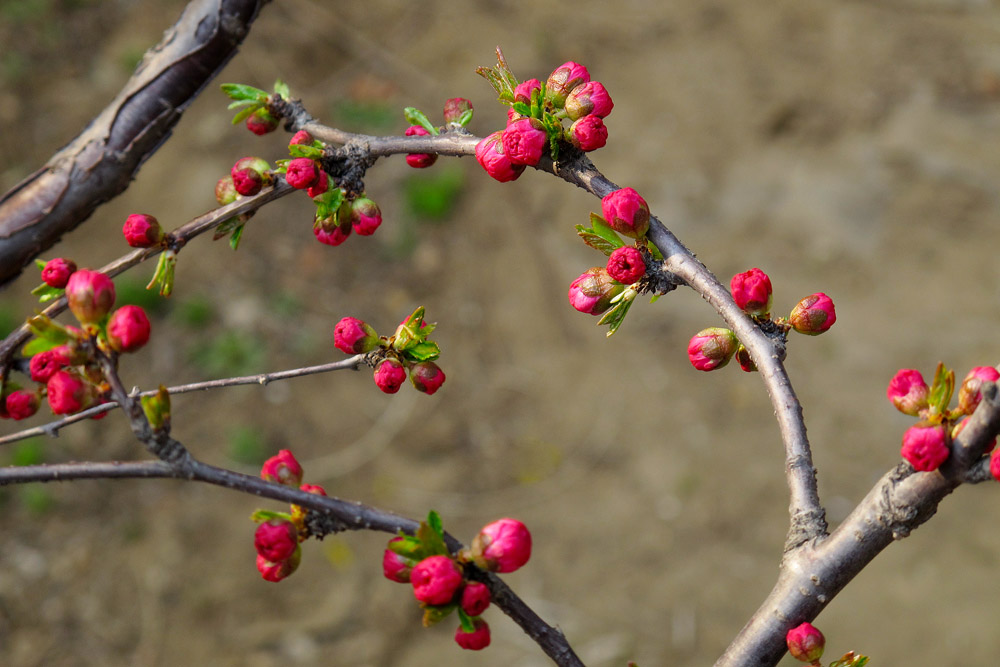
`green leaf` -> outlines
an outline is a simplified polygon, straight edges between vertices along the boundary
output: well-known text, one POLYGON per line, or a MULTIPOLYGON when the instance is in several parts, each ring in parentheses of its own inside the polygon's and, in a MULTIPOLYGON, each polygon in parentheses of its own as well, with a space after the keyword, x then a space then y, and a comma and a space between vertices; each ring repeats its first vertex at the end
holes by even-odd
POLYGON ((587 245, 603 253, 608 256, 618 247, 608 241, 604 238, 594 233, 581 225, 577 225, 578 234, 587 245))
POLYGON ((531 116, 531 107, 527 104, 523 102, 515 102, 512 106, 515 112, 520 114, 523 116, 531 116))
POLYGON ((453 611, 458 607, 455 603, 441 606, 425 606, 424 609, 423 623, 424 627, 429 627, 444 619, 453 611))
POLYGON ((61 297, 65 291, 63 288, 56 288, 43 283, 31 291, 31 294, 39 298, 39 303, 45 303, 61 297))
POLYGON ((237 108, 249 105, 257 105, 257 107, 261 106, 260 103, 255 100, 239 100, 230 103, 226 108, 230 110, 237 108))
POLYGON ((469 110, 464 111, 457 121, 460 126, 465 127, 470 123, 472 119, 474 114, 473 109, 467 109, 469 110))
POLYGON ((439 513, 434 510, 430 510, 428 514, 427 521, 428 525, 443 539, 444 536, 443 523, 439 513))
POLYGON ((229 244, 232 250, 235 251, 237 250, 245 228, 245 223, 237 226, 232 232, 229 240, 229 244))
POLYGON ((266 91, 250 86, 242 84, 226 83, 220 86, 222 92, 232 99, 237 101, 244 100, 255 100, 263 103, 267 99, 268 95, 266 91))
POLYGON ((597 324, 601 325, 608 324, 610 328, 606 335, 608 338, 616 332, 623 322, 634 301, 636 293, 634 290, 627 290, 618 296, 621 300, 611 309, 604 314, 597 324))
POLYGON ((35 259, 35 263, 38 269, 40 270, 44 269, 47 263, 45 260, 37 259, 35 259))
POLYGON ((33 356, 36 354, 58 347, 61 343, 60 343, 42 338, 33 338, 23 346, 22 353, 26 356, 33 356))
POLYGON ((943 363, 939 363, 936 369, 934 379, 928 397, 928 401, 932 414, 944 414, 947 410, 950 403, 954 391, 955 381, 954 371, 950 371, 943 363))
POLYGON ((28 319, 27 322, 29 329, 36 337, 50 341, 58 345, 65 343, 71 338, 69 331, 63 326, 45 315, 40 314, 28 319))
POLYGON ((149 396, 144 396, 140 397, 141 406, 146 417, 151 427, 154 431, 169 430, 170 420, 170 396, 165 386, 161 384, 156 394, 149 396))
POLYGON ((314 146, 305 144, 294 144, 289 146, 289 154, 295 158, 308 158, 318 160, 323 157, 323 150, 314 146))
POLYGON ((409 360, 415 362, 432 361, 440 357, 440 350, 436 342, 430 341, 424 341, 413 345, 400 352, 409 360))
POLYGON ((416 536, 400 535, 403 539, 390 541, 388 545, 388 549, 399 556, 415 560, 421 560, 425 557, 423 544, 416 536))
POLYGON ((413 107, 404 107, 404 115, 407 121, 412 125, 417 125, 422 127, 434 136, 440 135, 438 129, 432 125, 426 115, 419 110, 413 107))
POLYGON ((287 84, 282 81, 283 80, 278 79, 275 83, 273 88, 275 93, 285 99, 290 99, 291 95, 290 90, 287 84))
POLYGON ((626 244, 621 238, 607 223, 602 217, 594 213, 590 213, 591 230, 617 247, 622 247, 626 244))
POLYGON ((457 610, 462 630, 466 633, 470 633, 475 631, 475 626, 472 618, 468 615, 459 607, 457 610))
POLYGON ((263 523, 272 519, 283 519, 291 521, 292 516, 288 513, 257 509, 249 518, 256 523, 263 523))
POLYGON ((261 107, 258 105, 254 105, 252 106, 248 106, 236 114, 233 118, 231 122, 234 126, 245 120, 261 107))
POLYGON ((426 522, 422 522, 416 532, 416 536, 422 544, 426 557, 434 555, 443 555, 450 556, 449 551, 441 535, 426 522))

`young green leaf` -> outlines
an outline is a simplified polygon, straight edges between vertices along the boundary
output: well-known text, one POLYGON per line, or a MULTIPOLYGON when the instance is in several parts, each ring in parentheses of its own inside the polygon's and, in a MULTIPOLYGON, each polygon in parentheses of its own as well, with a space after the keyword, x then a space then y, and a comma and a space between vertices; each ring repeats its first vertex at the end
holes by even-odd
POLYGON ((420 126, 427 130, 431 135, 435 136, 439 135, 439 131, 430 122, 426 115, 419 110, 413 107, 404 107, 404 115, 407 121, 411 125, 415 125, 420 126))
POLYGON ((461 608, 457 609, 461 627, 464 632, 470 633, 475 631, 475 626, 472 618, 467 615, 461 608))
POLYGON ((432 361, 440 357, 440 350, 438 344, 432 341, 425 341, 411 345, 400 352, 409 360, 415 362, 432 361))
POLYGON ((236 125, 245 120, 261 107, 263 105, 257 105, 255 104, 244 108, 233 117, 231 124, 236 125))
POLYGON ((289 146, 289 154, 295 158, 307 158, 319 160, 323 157, 323 149, 311 145, 303 144, 294 144, 289 146))
POLYGON ((442 536, 437 533, 427 522, 422 522, 416 532, 416 536, 421 542, 427 557, 434 555, 450 555, 442 536))
POLYGON ((275 93, 276 94, 287 100, 291 98, 290 90, 287 84, 282 81, 283 80, 278 79, 275 83, 273 88, 275 93))
POLYGON ((43 283, 31 291, 31 294, 39 298, 39 303, 45 303, 63 296, 65 290, 62 288, 57 288, 43 283))
POLYGON ((581 225, 576 225, 578 232, 578 236, 589 246, 603 253, 608 256, 618 247, 616 246, 587 228, 585 228, 581 225))
POLYGON ((42 338, 32 338, 29 342, 24 345, 22 349, 22 354, 25 356, 33 356, 36 354, 58 347, 61 343, 60 343, 42 338))
POLYGON ((230 246, 233 251, 237 250, 245 228, 245 223, 243 224, 239 224, 232 232, 230 236, 229 243, 230 246))
POLYGON ((443 539, 444 533, 442 520, 438 512, 434 510, 430 510, 428 514, 427 521, 428 525, 443 539))
POLYGON ((269 95, 266 91, 250 86, 242 84, 227 83, 220 86, 223 93, 234 100, 252 100, 264 103, 269 95))

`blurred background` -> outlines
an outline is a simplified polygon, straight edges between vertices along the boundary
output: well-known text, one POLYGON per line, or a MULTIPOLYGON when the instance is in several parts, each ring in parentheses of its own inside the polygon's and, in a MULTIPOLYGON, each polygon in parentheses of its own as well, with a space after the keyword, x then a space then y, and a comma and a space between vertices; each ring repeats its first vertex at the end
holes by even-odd
MULTIPOLYGON (((144 388, 315 364, 344 357, 332 344, 333 323, 348 314, 364 319, 386 334, 419 304, 435 322, 448 381, 437 395, 381 395, 366 372, 326 375, 174 398, 174 435, 205 461, 253 473, 278 448, 291 448, 304 464, 306 480, 339 495, 419 518, 436 508, 450 531, 467 542, 487 522, 506 515, 523 519, 536 539, 532 562, 506 579, 546 620, 561 627, 588 666, 712 664, 771 588, 788 522, 782 446, 762 382, 734 365, 708 375, 692 370, 684 353, 691 334, 720 320, 694 292, 681 289, 652 305, 640 301, 614 338, 566 303, 568 283, 603 258, 574 236, 599 201, 545 174, 530 171, 515 183, 496 184, 471 159, 440 159, 431 170, 411 170, 401 156, 377 162, 365 184, 386 218, 377 235, 326 248, 311 236, 312 203, 293 195, 261 211, 248 225, 238 252, 201 237, 180 254, 175 293, 168 302, 144 291, 152 265, 118 278, 119 296, 153 312, 153 342, 121 365, 126 383, 144 388)), ((642 192, 656 214, 722 279, 755 266, 771 275, 779 316, 810 292, 826 291, 837 303, 838 323, 825 336, 792 338, 787 366, 805 411, 823 500, 834 526, 899 457, 900 436, 911 422, 885 401, 885 385, 901 366, 931 374, 940 359, 962 376, 971 366, 997 364, 1000 291, 998 180, 1000 176, 1000 10, 989 0, 555 2, 331 2, 288 0, 265 7, 239 54, 189 109, 166 144, 146 163, 130 188, 48 252, 94 268, 126 252, 121 225, 130 212, 151 213, 170 229, 214 207, 213 185, 241 155, 282 158, 288 138, 282 131, 260 138, 232 125, 219 82, 270 87, 279 76, 321 121, 357 132, 403 134, 403 106, 421 107, 437 123, 445 98, 464 95, 475 103, 474 134, 502 129, 506 113, 475 66, 492 64, 498 43, 519 79, 540 78, 567 59, 583 63, 614 97, 609 144, 591 157, 610 179, 642 192)), ((279 585, 262 582, 254 566, 252 510, 282 506, 214 488, 168 481, 115 481, 0 489, 0 648, 8 665, 546 665, 545 655, 496 609, 487 612, 494 643, 482 653, 462 652, 453 642, 454 618, 426 631, 410 591, 381 577, 382 533, 345 534, 306 544, 300 571, 279 585)), ((1000 536, 988 528, 1000 515, 1000 493, 994 485, 958 489, 931 522, 882 554, 815 622, 827 636, 830 659, 855 648, 882 665, 983 665, 996 663, 1000 536)), ((0 190, 7 191, 73 137, 120 90, 144 52, 180 14, 184 1, 0 0, 0 190)), ((107 418, 0 450, 3 464, 147 458, 117 412, 107 418)), ((32 312, 36 271, 0 291, 0 327, 7 332, 32 312)), ((47 408, 29 422, 0 424, 0 434, 47 421, 47 408)))

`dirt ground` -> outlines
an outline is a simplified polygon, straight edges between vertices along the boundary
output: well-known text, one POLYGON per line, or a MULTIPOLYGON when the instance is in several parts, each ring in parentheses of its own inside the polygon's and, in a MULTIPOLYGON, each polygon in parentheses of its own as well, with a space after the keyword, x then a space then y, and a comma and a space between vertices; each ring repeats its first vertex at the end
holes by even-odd
MULTIPOLYGON (((788 518, 782 447, 761 379, 730 367, 708 375, 692 370, 684 353, 689 336, 719 319, 690 289, 637 305, 614 338, 565 303, 569 281, 602 258, 573 235, 599 202, 547 175, 533 172, 510 184, 493 183, 471 159, 447 159, 419 174, 397 159, 379 161, 366 183, 387 221, 376 235, 329 249, 312 239, 310 202, 291 196, 257 214, 237 253, 202 238, 183 251, 170 304, 141 296, 151 266, 118 281, 120 290, 154 311, 154 342, 122 366, 126 381, 144 388, 337 360, 331 327, 343 315, 359 316, 386 332, 420 303, 437 323, 448 381, 438 395, 381 395, 364 372, 327 375, 175 399, 174 435, 207 461, 252 472, 262 457, 288 446, 303 460, 307 479, 333 493, 417 517, 437 508, 449 530, 466 541, 489 520, 512 515, 526 521, 536 539, 532 562, 506 579, 544 618, 560 626, 588 665, 709 665, 766 595, 775 577, 788 518), (443 197, 443 210, 432 210, 420 188, 443 197)), ((807 419, 823 499, 835 525, 898 458, 900 434, 911 423, 885 402, 885 385, 899 367, 919 368, 928 376, 940 359, 957 370, 999 362, 1000 9, 985 0, 894 0, 880 3, 798 0, 537 3, 331 2, 288 0, 267 5, 238 55, 218 79, 268 87, 281 76, 319 119, 356 131, 402 133, 404 105, 421 107, 436 119, 446 97, 468 96, 477 108, 471 131, 483 135, 501 127, 505 113, 474 68, 490 64, 499 43, 519 78, 542 78, 566 59, 584 63, 614 96, 609 145, 592 156, 611 180, 643 192, 655 213, 723 279, 756 265, 771 275, 778 314, 812 291, 826 291, 837 302, 838 324, 825 336, 791 341, 788 367, 807 419)), ((498 610, 487 611, 494 643, 482 653, 462 652, 452 642, 453 621, 425 631, 410 592, 381 578, 382 533, 349 534, 306 545, 301 570, 279 586, 263 582, 254 570, 252 510, 281 507, 215 488, 156 481, 79 483, 4 490, 0 498, 0 652, 6 665, 170 665, 532 666, 550 663, 498 610)), ((998 585, 1000 490, 984 485, 960 489, 928 524, 882 555, 818 617, 833 657, 853 648, 872 656, 874 665, 996 665, 998 585)), ((0 186, 5 191, 71 138, 121 88, 141 54, 177 16, 184 2, 0 1, 0 186)), ((98 266, 126 251, 119 229, 127 213, 146 211, 171 228, 213 207, 213 184, 242 154, 281 158, 287 135, 258 138, 229 125, 225 99, 213 84, 188 110, 169 142, 145 164, 131 188, 47 254, 98 266)), ((0 452, 3 462, 144 459, 118 414, 0 452)), ((0 292, 0 316, 8 327, 31 312, 31 273, 0 292)))

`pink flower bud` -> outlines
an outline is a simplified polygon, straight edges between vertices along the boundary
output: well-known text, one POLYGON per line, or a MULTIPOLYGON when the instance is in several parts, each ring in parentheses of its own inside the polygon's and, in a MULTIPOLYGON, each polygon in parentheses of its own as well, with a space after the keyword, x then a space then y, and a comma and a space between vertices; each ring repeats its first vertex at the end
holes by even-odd
POLYGON ((898 410, 908 415, 917 416, 921 410, 928 406, 928 400, 929 388, 919 371, 912 369, 901 369, 895 375, 890 382, 887 389, 887 397, 898 410))
POLYGON ((351 222, 354 230, 357 234, 365 236, 372 235, 382 223, 382 215, 377 203, 366 197, 362 196, 355 199, 351 202, 351 222))
POLYGON ((298 488, 302 491, 316 495, 327 496, 325 489, 319 485, 307 484, 303 484, 298 488))
POLYGON ((503 573, 512 572, 523 566, 530 559, 532 542, 530 533, 522 522, 509 518, 504 518, 486 525, 473 540, 471 551, 473 562, 482 569, 503 573))
MULTIPOLYGON (((411 579, 411 571, 418 562, 400 555, 387 548, 384 552, 383 559, 383 574, 388 579, 400 583, 410 583, 411 579)), ((390 544, 394 542, 402 541, 404 537, 395 537, 390 540, 390 544)))
POLYGON ((425 361, 414 364, 410 369, 409 376, 411 382, 416 389, 428 395, 432 395, 442 386, 446 379, 445 375, 438 365, 431 361, 425 361))
POLYGON ((312 198, 318 197, 326 192, 329 188, 329 178, 326 172, 322 170, 319 170, 319 176, 312 186, 307 189, 307 195, 312 198))
POLYGON ((108 276, 100 272, 87 269, 79 269, 71 275, 66 286, 66 296, 69 308, 80 322, 86 324, 97 323, 106 316, 113 306, 116 297, 114 284, 108 276))
POLYGON ((311 134, 304 130, 298 130, 289 142, 289 146, 296 145, 311 145, 313 142, 313 138, 311 134))
POLYGON ((269 561, 258 553, 256 560, 257 569, 265 580, 276 583, 290 576, 298 567, 301 561, 301 546, 298 546, 295 550, 291 557, 285 560, 275 562, 269 561))
POLYGON ((338 322, 334 330, 334 343, 337 348, 347 354, 360 354, 369 352, 377 347, 379 342, 378 334, 371 326, 359 319, 352 317, 345 317, 338 322))
POLYGON ((47 395, 51 410, 55 414, 73 414, 89 407, 96 402, 96 393, 94 387, 75 374, 60 370, 53 374, 47 383, 47 395))
POLYGON ((292 487, 298 487, 301 483, 303 472, 302 467, 291 452, 286 449, 281 449, 278 454, 266 460, 262 467, 260 477, 266 481, 273 482, 292 487))
POLYGON ((279 124, 279 120, 269 113, 267 109, 262 107, 249 116, 246 121, 246 126, 248 130, 259 136, 269 133, 275 130, 279 124))
POLYGON ((604 147, 608 137, 608 131, 601 118, 595 115, 589 115, 581 118, 573 123, 569 129, 567 135, 571 144, 585 152, 589 152, 604 147))
POLYGON ((142 214, 133 214, 128 216, 123 228, 123 234, 129 246, 136 248, 149 248, 157 245, 162 241, 164 234, 156 218, 150 215, 142 214))
POLYGON ((735 357, 741 369, 745 372, 753 372, 759 370, 753 361, 747 349, 741 344, 739 344, 736 352, 735 357))
POLYGON ((772 299, 772 286, 769 277, 760 268, 753 268, 745 272, 734 275, 730 284, 733 297, 739 307, 749 315, 761 317, 767 317, 769 313, 772 299))
POLYGON ((608 116, 613 108, 614 104, 603 84, 595 81, 589 81, 575 88, 567 97, 565 103, 565 109, 569 118, 573 120, 577 120, 588 115, 595 115, 601 118, 608 116))
POLYGON ((236 190, 232 176, 230 175, 218 180, 215 189, 215 194, 218 204, 221 206, 227 205, 233 202, 238 198, 239 194, 236 190))
POLYGON ((569 93, 579 86, 590 81, 590 76, 585 66, 569 61, 555 69, 548 78, 546 84, 546 97, 554 106, 558 108, 563 106, 569 93))
POLYGON ((481 650, 489 646, 491 638, 488 624, 480 618, 475 618, 473 622, 475 630, 467 634, 460 625, 455 634, 455 640, 461 648, 468 650, 481 650))
POLYGON ((253 157, 244 157, 237 161, 231 169, 231 175, 236 191, 242 196, 252 196, 260 192, 263 186, 269 184, 271 180, 269 173, 270 165, 261 158, 253 157))
POLYGON ((462 609, 468 616, 480 616, 488 607, 491 600, 489 589, 486 585, 480 582, 469 582, 463 587, 460 604, 462 609))
POLYGON ((533 91, 541 89, 541 82, 537 79, 529 79, 518 84, 514 90, 514 102, 521 102, 530 105, 533 91))
POLYGON ((648 230, 650 218, 650 212, 647 202, 632 188, 628 187, 614 191, 602 199, 602 214, 607 223, 616 231, 628 237, 637 239, 643 237, 648 230))
POLYGON ((431 605, 443 605, 449 603, 462 583, 463 577, 458 565, 448 556, 436 555, 424 559, 414 566, 410 574, 410 580, 414 590, 414 596, 419 601, 431 605))
POLYGON ((257 553, 266 560, 272 562, 278 562, 286 560, 292 556, 299 544, 298 531, 292 522, 286 519, 274 518, 258 525, 255 533, 254 542, 257 553))
POLYGON ((548 137, 540 121, 532 118, 525 118, 510 123, 501 135, 504 152, 513 164, 519 164, 531 166, 538 164, 548 146, 548 137))
POLYGON ((379 389, 385 393, 390 394, 396 394, 406 379, 406 372, 402 364, 397 360, 392 358, 388 358, 381 361, 376 368, 374 372, 374 380, 379 389))
POLYGON ((526 166, 522 164, 514 164, 504 152, 501 130, 489 135, 478 143, 475 150, 477 160, 490 176, 500 182, 507 182, 515 180, 524 172, 526 166))
POLYGON ((299 189, 307 189, 314 185, 319 177, 319 170, 314 160, 307 158, 294 158, 287 165, 285 177, 286 182, 294 188, 299 189))
POLYGON ((523 118, 527 118, 527 116, 517 113, 512 107, 508 109, 507 114, 508 121, 507 122, 508 125, 514 122, 523 118))
MULTIPOLYGON (((424 168, 429 167, 435 163, 437 159, 437 154, 423 153, 411 153, 406 155, 406 161, 409 166, 415 168, 424 168)), ((407 128, 405 132, 405 136, 427 136, 431 134, 422 126, 413 125, 407 128)))
POLYGON ((39 405, 39 397, 37 393, 24 390, 16 390, 7 395, 5 403, 6 411, 9 417, 15 420, 21 420, 32 416, 37 412, 39 405))
POLYGON ((591 267, 571 283, 568 293, 569 303, 578 311, 594 315, 598 315, 611 308, 611 300, 624 290, 624 286, 614 281, 605 266, 591 267))
POLYGON ((646 265, 641 252, 636 247, 626 246, 615 249, 608 259, 607 270, 611 277, 623 284, 630 285, 636 282, 646 274, 646 265))
POLYGON ((1000 378, 1000 374, 995 367, 978 366, 972 369, 962 382, 959 392, 959 410, 967 415, 971 415, 982 400, 981 388, 984 382, 997 382, 1000 378))
POLYGON ((350 236, 352 229, 351 222, 349 216, 345 216, 345 220, 341 220, 339 215, 335 214, 327 218, 320 219, 316 218, 314 222, 313 229, 314 234, 318 241, 327 245, 337 246, 343 243, 350 236))
POLYGON ((917 471, 929 472, 935 470, 950 456, 950 439, 944 426, 940 425, 919 424, 907 429, 903 436, 901 454, 917 471))
POLYGON ((43 281, 51 287, 58 288, 64 288, 73 272, 77 270, 76 264, 71 260, 64 258, 55 258, 47 262, 42 270, 41 275, 43 281))
POLYGON ((793 309, 789 317, 789 321, 797 332, 809 335, 818 335, 829 329, 836 321, 836 313, 833 301, 823 293, 817 293, 802 299, 793 309))
POLYGON ((71 354, 69 348, 64 345, 33 355, 30 361, 29 366, 31 378, 35 381, 43 384, 48 382, 52 375, 64 367, 71 364, 71 354))
POLYGON ((803 662, 817 662, 822 655, 825 645, 825 639, 822 633, 807 621, 787 632, 786 641, 790 655, 803 662))
POLYGON ((129 353, 136 351, 147 343, 150 335, 150 323, 145 313, 141 307, 133 305, 126 305, 116 310, 112 315, 108 324, 108 341, 113 350, 129 353))
POLYGON ((727 328, 711 327, 698 332, 689 342, 688 349, 688 356, 691 363, 697 370, 710 371, 724 366, 729 363, 738 348, 739 342, 734 333, 727 328))
POLYGON ((468 111, 472 111, 473 107, 470 100, 463 98, 451 98, 446 101, 443 111, 444 119, 446 124, 458 123, 463 115, 468 111))
POLYGON ((996 480, 1000 481, 1000 450, 994 449, 990 456, 989 468, 991 474, 996 480))

